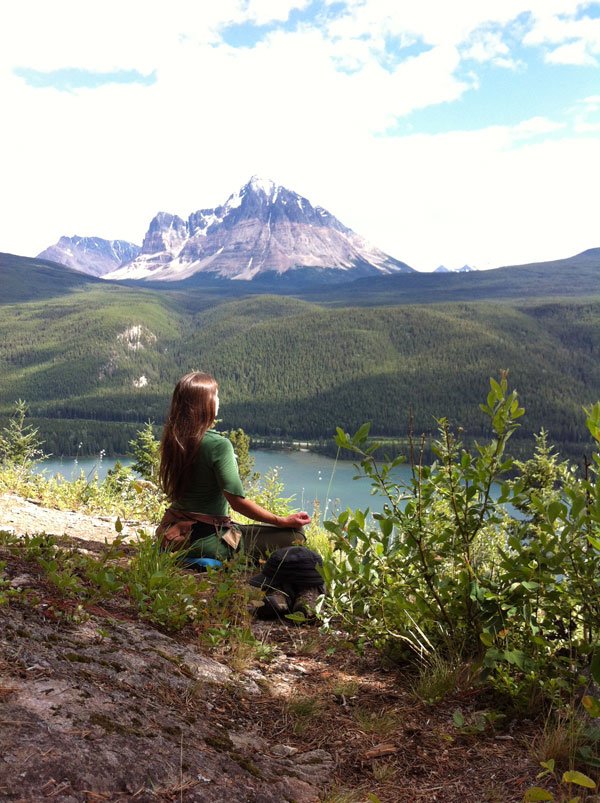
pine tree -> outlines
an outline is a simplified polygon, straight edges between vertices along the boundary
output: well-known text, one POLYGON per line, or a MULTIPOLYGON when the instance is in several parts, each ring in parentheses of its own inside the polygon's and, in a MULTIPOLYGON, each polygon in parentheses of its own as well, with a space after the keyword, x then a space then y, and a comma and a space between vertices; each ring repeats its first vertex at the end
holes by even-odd
POLYGON ((39 439, 39 430, 31 425, 24 422, 28 413, 28 406, 25 401, 19 399, 15 404, 14 412, 10 418, 8 424, 0 432, 0 463, 6 466, 16 468, 23 472, 27 472, 38 462, 46 457, 41 448, 44 442, 39 439))

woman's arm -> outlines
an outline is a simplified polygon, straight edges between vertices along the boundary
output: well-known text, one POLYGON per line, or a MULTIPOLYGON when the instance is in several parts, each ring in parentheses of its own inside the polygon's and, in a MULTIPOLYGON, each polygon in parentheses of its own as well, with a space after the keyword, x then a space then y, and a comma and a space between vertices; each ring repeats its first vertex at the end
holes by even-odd
POLYGON ((278 516, 262 507, 255 502, 249 499, 231 494, 225 491, 224 495, 233 510, 253 520, 273 525, 279 527, 299 528, 308 525, 311 520, 309 515, 304 511, 298 512, 285 517, 278 516))

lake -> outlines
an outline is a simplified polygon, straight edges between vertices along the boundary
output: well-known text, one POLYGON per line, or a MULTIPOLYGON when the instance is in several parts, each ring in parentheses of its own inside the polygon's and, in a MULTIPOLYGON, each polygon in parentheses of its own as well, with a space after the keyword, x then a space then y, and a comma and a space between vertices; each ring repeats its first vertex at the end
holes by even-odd
MULTIPOLYGON (((294 497, 293 506, 311 513, 316 499, 322 514, 328 516, 347 507, 377 510, 383 507, 377 498, 370 495, 370 484, 366 479, 353 480, 356 470, 351 462, 342 461, 306 451, 253 450, 251 454, 255 462, 255 470, 263 474, 272 469, 277 469, 279 477, 285 488, 285 496, 294 497)), ((116 459, 93 457, 76 459, 70 458, 50 459, 41 464, 38 470, 52 476, 59 473, 69 480, 79 477, 81 472, 91 480, 96 473, 101 480, 115 464, 116 459)), ((408 467, 400 467, 397 475, 408 479, 410 473, 408 467)), ((123 457, 119 462, 129 466, 133 460, 123 457)))

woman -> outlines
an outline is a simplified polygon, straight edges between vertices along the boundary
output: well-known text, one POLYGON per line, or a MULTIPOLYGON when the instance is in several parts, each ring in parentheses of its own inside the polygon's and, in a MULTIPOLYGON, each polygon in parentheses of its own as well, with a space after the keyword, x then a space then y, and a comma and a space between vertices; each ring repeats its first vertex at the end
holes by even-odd
POLYGON ((182 377, 175 387, 161 442, 160 483, 169 500, 170 504, 157 531, 164 545, 174 548, 189 548, 188 556, 223 558, 237 547, 240 536, 246 553, 256 557, 281 547, 305 542, 302 527, 310 523, 310 517, 305 511, 282 517, 278 516, 245 497, 231 442, 213 429, 219 406, 218 385, 214 378, 207 373, 191 372, 182 377), (264 525, 231 525, 229 506, 236 512, 264 525))

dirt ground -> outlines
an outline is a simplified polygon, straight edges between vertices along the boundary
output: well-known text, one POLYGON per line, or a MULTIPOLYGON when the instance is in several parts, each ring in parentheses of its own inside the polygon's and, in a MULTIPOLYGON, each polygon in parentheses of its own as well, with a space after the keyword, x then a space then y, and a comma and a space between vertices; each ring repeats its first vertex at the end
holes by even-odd
MULTIPOLYGON (((89 516, 76 511, 66 511, 42 507, 37 503, 12 494, 0 494, 0 530, 5 530, 30 534, 40 532, 60 536, 65 535, 85 540, 113 542, 117 535, 115 528, 116 516, 89 516)), ((149 531, 153 526, 147 523, 123 521, 122 535, 134 536, 139 528, 145 526, 149 531)))
MULTIPOLYGON (((540 725, 505 719, 479 733, 455 727, 452 714, 459 708, 467 723, 491 703, 473 688, 458 692, 437 705, 425 705, 413 692, 414 675, 409 668, 383 668, 376 655, 357 655, 340 634, 322 632, 319 628, 255 621, 252 630, 264 649, 232 667, 226 650, 211 653, 192 626, 174 636, 142 621, 125 597, 86 607, 60 597, 36 565, 24 561, 17 551, 0 548, 5 580, 26 592, 22 601, 0 606, 0 799, 10 801, 187 801, 269 803, 409 803, 413 801, 516 803, 535 782, 539 767, 530 750, 540 725)), ((14 496, 0 497, 0 528, 20 533, 41 531, 68 536, 95 549, 116 535, 113 521, 43 508, 14 496)), ((140 525, 128 524, 131 534, 140 525)))

